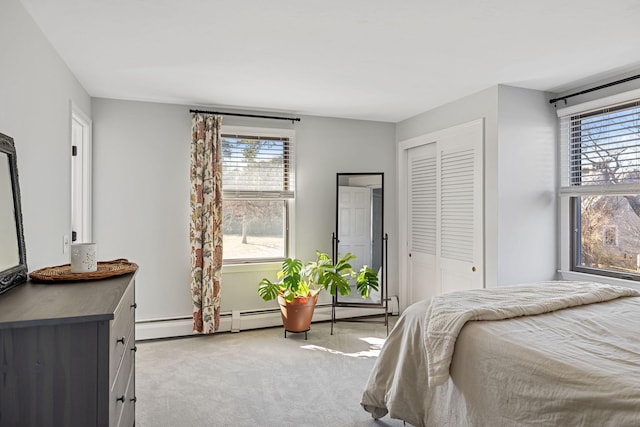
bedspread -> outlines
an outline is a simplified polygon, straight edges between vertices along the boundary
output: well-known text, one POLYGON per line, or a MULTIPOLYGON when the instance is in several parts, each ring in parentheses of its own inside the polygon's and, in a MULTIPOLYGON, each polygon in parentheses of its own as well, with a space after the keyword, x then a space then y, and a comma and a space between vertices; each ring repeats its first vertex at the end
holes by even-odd
POLYGON ((422 301, 407 308, 396 323, 387 340, 370 375, 360 403, 375 419, 388 415, 416 426, 452 427, 579 426, 640 426, 640 297, 629 297, 568 308, 533 316, 525 316, 495 321, 470 321, 462 327, 456 341, 450 368, 450 376, 440 385, 429 385, 427 369, 428 358, 424 340, 427 327, 426 314, 430 301, 422 301))
POLYGON ((458 335, 465 323, 471 320, 500 320, 523 316, 535 315, 560 310, 565 308, 601 302, 627 296, 640 296, 640 292, 634 289, 591 282, 563 282, 555 281, 490 289, 482 289, 450 293, 433 297, 426 314, 425 346, 427 355, 428 381, 431 386, 445 383, 449 376, 449 367, 458 335))

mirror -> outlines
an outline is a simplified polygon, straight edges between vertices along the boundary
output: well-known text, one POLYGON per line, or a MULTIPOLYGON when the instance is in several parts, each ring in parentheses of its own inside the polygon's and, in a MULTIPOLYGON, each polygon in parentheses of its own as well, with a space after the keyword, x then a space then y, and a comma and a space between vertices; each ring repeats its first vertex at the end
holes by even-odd
POLYGON ((5 292, 27 280, 26 252, 24 242, 17 167, 16 152, 13 139, 0 133, 0 293, 5 292))
POLYGON ((354 270, 359 271, 362 266, 366 265, 378 272, 379 290, 370 293, 369 298, 363 299, 357 291, 354 280, 351 294, 347 296, 337 295, 336 300, 336 305, 361 306, 382 306, 384 301, 383 242, 384 229, 383 225, 384 173, 337 173, 337 194, 335 251, 339 257, 349 252, 357 256, 351 263, 354 270))

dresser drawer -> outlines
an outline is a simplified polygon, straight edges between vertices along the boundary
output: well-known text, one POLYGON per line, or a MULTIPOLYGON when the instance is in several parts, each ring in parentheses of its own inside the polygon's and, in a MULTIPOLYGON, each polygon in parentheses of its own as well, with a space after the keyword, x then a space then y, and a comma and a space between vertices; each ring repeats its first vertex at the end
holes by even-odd
POLYGON ((133 427, 135 423, 135 406, 136 402, 135 391, 135 377, 134 370, 132 370, 129 377, 125 394, 125 399, 124 406, 120 415, 119 421, 117 425, 120 427, 133 427))
POLYGON ((111 322, 110 334, 109 381, 110 386, 112 386, 124 355, 134 346, 134 341, 132 332, 132 328, 135 322, 134 287, 130 286, 125 293, 114 313, 114 318, 111 322))
MULTIPOLYGON (((110 397, 109 419, 112 420, 110 425, 118 425, 119 422, 127 408, 131 406, 134 392, 131 381, 134 374, 135 352, 130 349, 124 353, 122 361, 111 389, 110 397)), ((133 324, 132 326, 131 335, 133 335, 133 324)))

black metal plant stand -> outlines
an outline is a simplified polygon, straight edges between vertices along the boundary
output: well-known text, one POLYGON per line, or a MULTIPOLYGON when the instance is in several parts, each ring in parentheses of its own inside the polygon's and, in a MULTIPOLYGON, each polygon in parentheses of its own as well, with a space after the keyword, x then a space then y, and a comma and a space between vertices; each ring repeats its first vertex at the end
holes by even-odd
POLYGON ((310 329, 310 328, 304 331, 289 331, 285 329, 284 330, 284 337, 286 340, 287 336, 287 332, 292 333, 303 333, 305 334, 305 338, 303 339, 307 340, 307 334, 310 329))

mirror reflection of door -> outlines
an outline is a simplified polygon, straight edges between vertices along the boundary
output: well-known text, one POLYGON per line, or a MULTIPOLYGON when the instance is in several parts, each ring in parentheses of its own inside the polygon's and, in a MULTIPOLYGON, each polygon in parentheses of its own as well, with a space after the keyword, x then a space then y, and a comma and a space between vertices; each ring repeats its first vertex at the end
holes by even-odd
POLYGON ((337 199, 337 256, 342 256, 350 252, 357 257, 350 262, 353 268, 357 273, 364 264, 378 272, 379 284, 379 290, 371 292, 368 298, 363 299, 358 292, 354 280, 352 284, 352 293, 348 296, 339 295, 337 299, 339 303, 382 304, 382 295, 380 291, 382 287, 383 186, 383 177, 382 173, 372 174, 348 173, 350 174, 338 174, 337 199))
POLYGON ((349 252, 357 256, 352 262, 352 266, 357 272, 364 265, 371 266, 372 250, 372 232, 371 228, 372 206, 372 192, 370 188, 362 187, 339 186, 339 215, 338 234, 340 237, 338 256, 342 256, 349 252))

